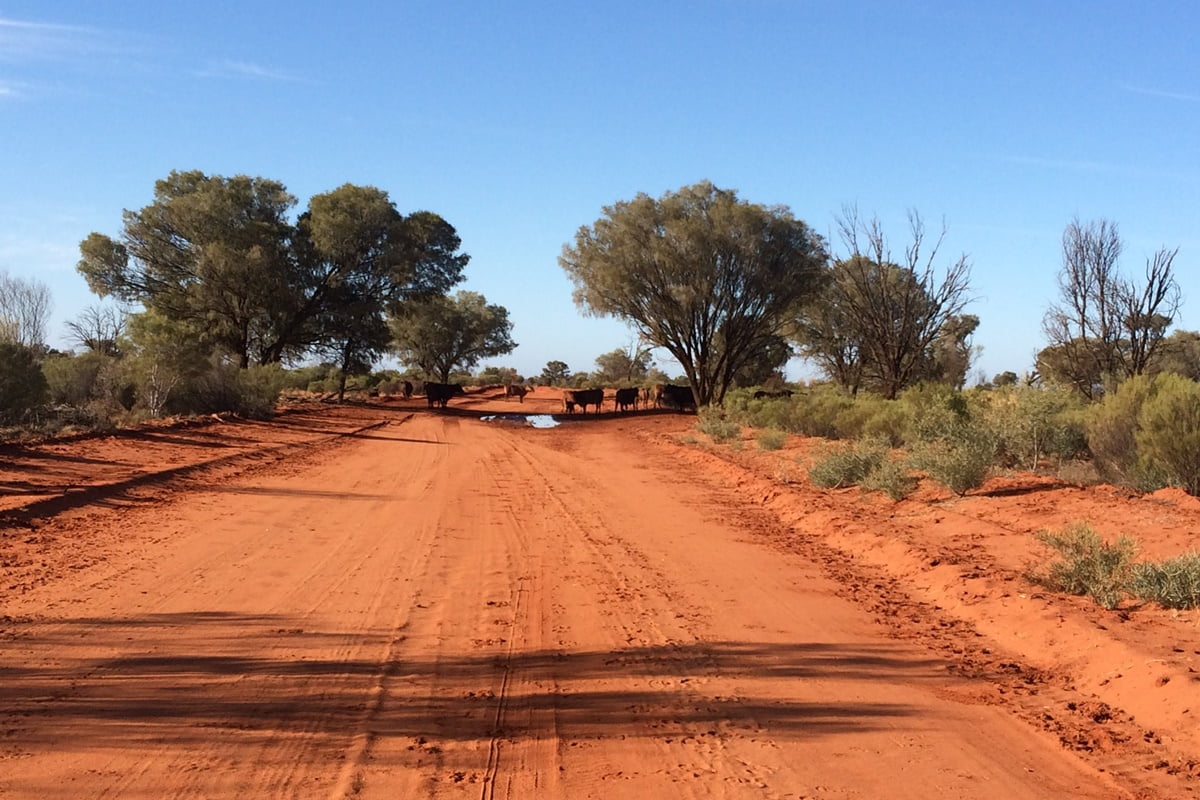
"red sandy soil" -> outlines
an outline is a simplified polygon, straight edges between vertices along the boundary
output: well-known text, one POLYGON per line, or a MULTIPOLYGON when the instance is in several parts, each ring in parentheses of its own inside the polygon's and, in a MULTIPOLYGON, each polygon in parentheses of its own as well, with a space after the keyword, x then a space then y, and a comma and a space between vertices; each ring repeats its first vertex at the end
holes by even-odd
POLYGON ((1075 488, 1021 473, 996 480, 963 499, 927 483, 901 503, 856 490, 816 490, 805 477, 810 442, 794 436, 783 451, 761 452, 747 430, 740 448, 711 444, 688 415, 651 411, 575 416, 548 430, 481 415, 560 412, 557 393, 542 387, 519 403, 497 391, 479 391, 432 412, 421 399, 293 408, 270 422, 215 420, 0 449, 0 798, 640 798, 1186 798, 1200 781, 1199 614, 1142 606, 1111 611, 1039 588, 1025 575, 1050 556, 1033 532, 1085 520, 1106 536, 1133 535, 1154 559, 1187 551, 1200 524, 1200 502, 1176 492, 1136 498, 1109 487, 1075 488))

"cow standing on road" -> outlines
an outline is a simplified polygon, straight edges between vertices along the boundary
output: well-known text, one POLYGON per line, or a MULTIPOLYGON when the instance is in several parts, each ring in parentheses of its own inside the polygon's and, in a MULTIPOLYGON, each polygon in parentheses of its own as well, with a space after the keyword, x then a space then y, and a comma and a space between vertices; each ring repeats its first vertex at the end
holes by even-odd
POLYGON ((587 406, 594 405, 596 409, 596 413, 600 413, 603 401, 603 389, 590 389, 586 390, 564 390, 564 407, 572 412, 575 405, 581 406, 583 413, 587 414, 587 406))
POLYGON ((694 412, 698 409, 694 393, 690 386, 679 386, 667 384, 661 387, 660 402, 662 406, 676 409, 682 412, 690 408, 694 412))
POLYGON ((617 411, 624 411, 631 407, 636 410, 640 391, 636 388, 623 388, 616 390, 615 397, 615 406, 617 411))
POLYGON ((520 384, 505 384, 505 394, 506 398, 516 396, 522 404, 527 391, 526 387, 520 384))
POLYGON ((446 408, 450 398, 457 395, 465 395, 464 390, 460 384, 447 384, 430 382, 426 382, 424 387, 428 403, 430 409, 434 408, 436 403, 440 408, 446 408))

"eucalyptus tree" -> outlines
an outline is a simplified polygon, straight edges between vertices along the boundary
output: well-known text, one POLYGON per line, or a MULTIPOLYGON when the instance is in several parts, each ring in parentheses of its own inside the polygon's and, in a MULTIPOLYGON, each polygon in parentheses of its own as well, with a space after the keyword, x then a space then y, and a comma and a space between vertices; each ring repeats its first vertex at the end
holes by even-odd
POLYGON ((209 176, 199 171, 175 172, 155 183, 154 202, 138 211, 124 211, 122 233, 118 239, 94 232, 82 242, 79 269, 94 292, 103 297, 111 295, 122 301, 138 303, 168 319, 194 323, 208 342, 233 354, 244 368, 256 348, 261 349, 273 334, 268 323, 292 299, 294 278, 289 250, 291 227, 287 215, 296 202, 280 182, 241 175, 230 178, 209 176))
POLYGON ((426 376, 447 383, 451 373, 457 370, 470 370, 483 359, 508 354, 518 345, 511 338, 512 325, 505 307, 488 303, 482 294, 461 290, 452 296, 438 295, 406 303, 391 320, 393 348, 403 364, 421 369, 426 376))
POLYGON ((778 336, 797 305, 813 294, 826 254, 823 240, 785 207, 755 204, 739 199, 735 191, 720 189, 706 181, 654 198, 645 194, 602 208, 602 215, 593 225, 580 227, 572 244, 565 245, 559 262, 575 285, 574 301, 587 314, 625 319, 645 342, 668 351, 682 366, 699 404, 720 403, 740 369, 778 336))
POLYGON ((406 302, 446 292, 459 280, 469 257, 459 251, 460 241, 452 226, 431 211, 402 215, 382 189, 348 184, 314 197, 294 225, 288 217, 297 202, 278 181, 246 176, 224 177, 177 171, 155 184, 154 202, 137 212, 124 212, 122 233, 115 238, 95 232, 82 242, 79 269, 95 293, 139 304, 167 320, 196 329, 209 348, 231 353, 243 368, 253 361, 266 365, 314 351, 337 352, 342 363, 359 365, 374 358, 386 346, 385 315, 406 302))
POLYGON ((418 212, 406 218, 398 212, 385 191, 376 188, 348 184, 313 198, 297 225, 297 253, 304 276, 305 297, 281 327, 276 348, 265 360, 280 360, 288 346, 312 348, 334 359, 341 369, 341 393, 348 375, 366 373, 390 344, 389 315, 397 314, 405 305, 444 295, 459 280, 469 257, 459 252, 460 240, 452 227, 433 212, 418 212))

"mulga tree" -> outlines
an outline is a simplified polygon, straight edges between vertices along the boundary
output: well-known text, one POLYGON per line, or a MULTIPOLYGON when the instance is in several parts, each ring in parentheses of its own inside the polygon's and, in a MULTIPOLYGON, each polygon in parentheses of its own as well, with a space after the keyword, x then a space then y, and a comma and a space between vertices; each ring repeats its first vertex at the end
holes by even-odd
POLYGON ((451 296, 437 296, 405 304, 390 322, 393 348, 403 364, 421 369, 427 377, 445 383, 449 382, 451 374, 460 370, 470 371, 482 360, 510 353, 517 346, 511 337, 512 325, 505 307, 488 303, 481 293, 460 291, 451 296))
POLYGON ((795 308, 813 294, 827 254, 823 240, 785 207, 760 205, 741 200, 735 192, 703 182, 654 198, 645 194, 604 207, 597 222, 579 229, 572 243, 564 246, 559 262, 575 285, 574 301, 588 315, 617 317, 627 322, 645 342, 668 351, 684 370, 699 404, 720 403, 742 367, 779 335, 795 308))

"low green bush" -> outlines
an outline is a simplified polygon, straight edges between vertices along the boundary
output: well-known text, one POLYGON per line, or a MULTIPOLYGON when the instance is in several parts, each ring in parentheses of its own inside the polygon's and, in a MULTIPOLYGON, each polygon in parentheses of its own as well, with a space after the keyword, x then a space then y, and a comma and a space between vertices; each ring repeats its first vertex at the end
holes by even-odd
POLYGON ((35 353, 31 348, 14 342, 0 341, 0 391, 0 423, 20 423, 33 416, 34 412, 46 402, 48 395, 47 382, 35 353))
POLYGON ((1083 404, 1077 394, 1064 388, 1021 386, 1011 386, 980 394, 980 413, 997 438, 998 457, 1003 465, 1035 470, 1043 458, 1054 458, 1060 462, 1086 454, 1087 447, 1083 424, 1083 404))
POLYGON ((1060 553, 1060 560, 1050 563, 1044 572, 1034 575, 1035 580, 1052 589, 1082 596, 1086 595, 1105 608, 1114 609, 1129 590, 1134 572, 1133 560, 1138 550, 1137 543, 1131 538, 1122 536, 1114 543, 1105 542, 1087 523, 1075 523, 1058 532, 1044 531, 1037 534, 1037 539, 1060 553))
POLYGON ((929 476, 960 496, 982 485, 991 474, 997 449, 995 437, 986 426, 964 423, 945 438, 919 442, 914 446, 909 463, 915 468, 925 471, 929 476))
POLYGON ((910 474, 904 463, 900 461, 884 458, 874 469, 869 472, 861 482, 861 486, 864 490, 882 492, 894 501, 899 501, 907 497, 912 492, 916 485, 916 481, 910 474))
POLYGON ((740 426, 735 422, 726 418, 720 407, 708 406, 698 410, 698 420, 696 426, 699 431, 709 436, 716 442, 727 442, 737 438, 740 434, 740 426))
POLYGON ((782 449, 786 443, 787 439, 787 433, 781 430, 773 429, 761 429, 756 432, 756 438, 758 446, 761 450, 774 451, 782 449))
POLYGON ((1134 566, 1130 583, 1130 591, 1137 598, 1158 603, 1167 608, 1178 609, 1189 609, 1200 606, 1200 553, 1191 552, 1160 563, 1142 563, 1134 566))
POLYGON ((854 445, 845 444, 833 445, 823 449, 808 470, 809 479, 815 485, 825 488, 839 488, 861 484, 864 479, 881 465, 887 457, 888 449, 886 443, 876 440, 863 440, 854 445))
POLYGON ((1167 477, 1163 470, 1139 454, 1138 441, 1142 408, 1156 394, 1158 381, 1145 376, 1136 376, 1126 381, 1116 390, 1090 409, 1085 424, 1088 445, 1096 468, 1103 480, 1142 492, 1154 491, 1167 485, 1167 477))
POLYGON ((1200 495, 1200 384, 1181 375, 1164 374, 1156 377, 1154 383, 1155 391, 1143 404, 1138 418, 1139 428, 1134 435, 1139 463, 1163 476, 1168 484, 1180 487, 1193 496, 1200 495))

